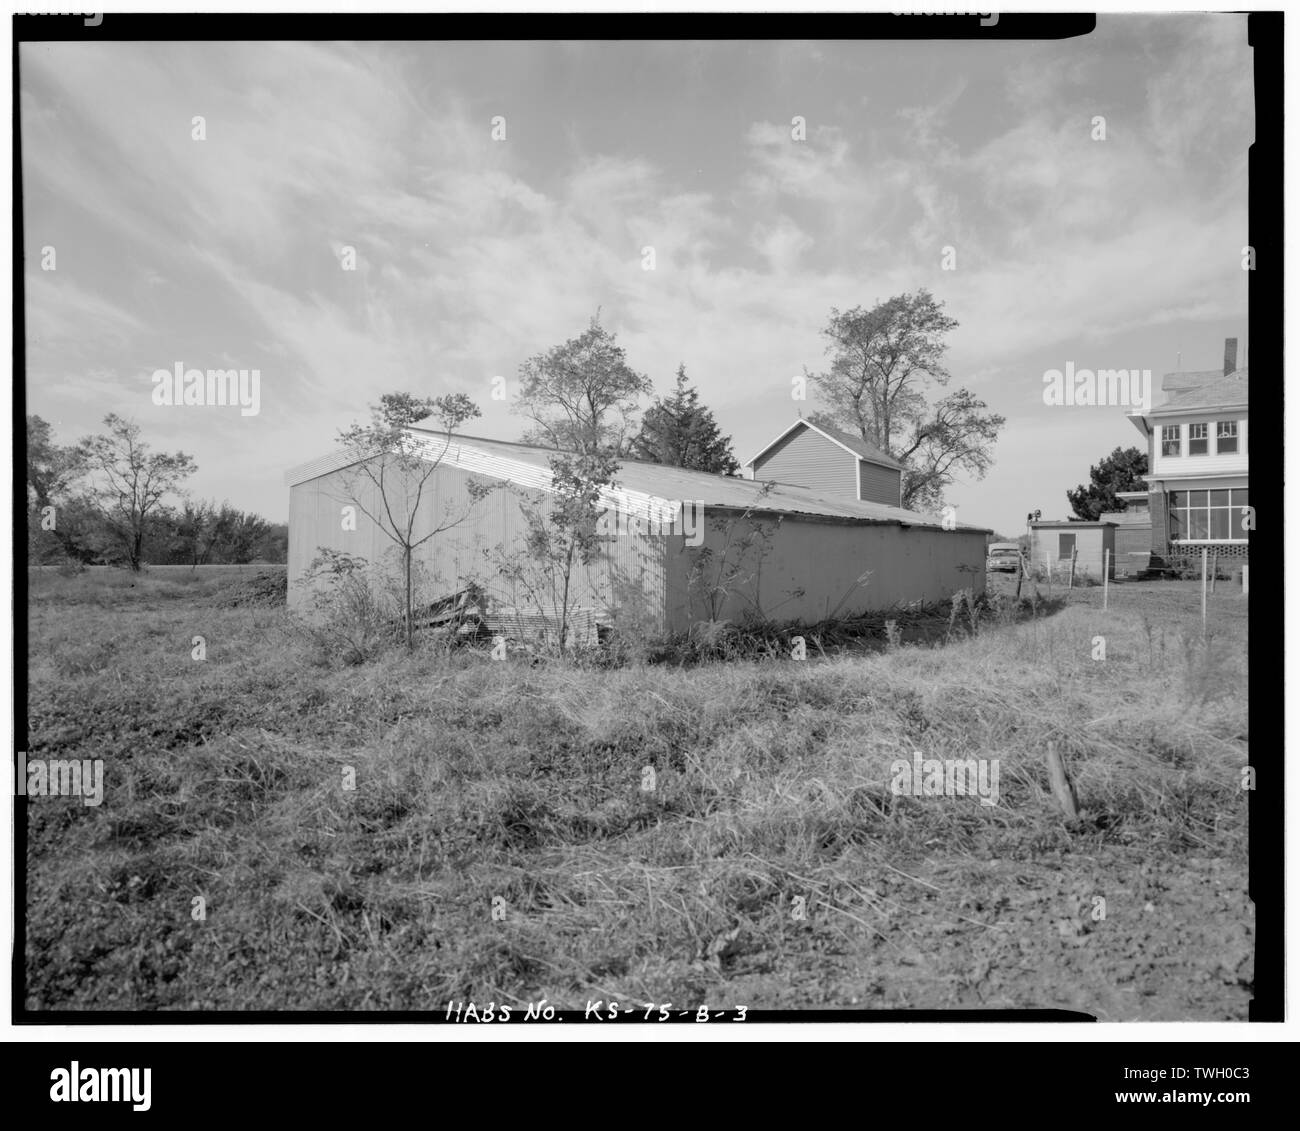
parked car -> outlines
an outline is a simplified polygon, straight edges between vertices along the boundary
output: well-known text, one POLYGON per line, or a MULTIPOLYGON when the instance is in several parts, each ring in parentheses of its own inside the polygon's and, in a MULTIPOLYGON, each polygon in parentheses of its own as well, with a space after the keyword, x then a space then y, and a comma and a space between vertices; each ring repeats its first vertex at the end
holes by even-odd
POLYGON ((1018 543, 1001 542, 989 544, 986 565, 987 571, 993 572, 998 571, 1015 572, 1019 569, 1020 548, 1018 543))

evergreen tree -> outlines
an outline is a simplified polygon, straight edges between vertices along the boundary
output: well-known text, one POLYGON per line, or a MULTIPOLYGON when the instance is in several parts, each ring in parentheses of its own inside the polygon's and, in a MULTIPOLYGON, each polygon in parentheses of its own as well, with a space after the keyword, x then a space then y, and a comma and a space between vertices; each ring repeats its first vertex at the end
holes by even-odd
POLYGON ((731 450, 730 438, 722 435, 711 410, 700 403, 698 390, 688 385, 684 365, 679 365, 674 392, 666 398, 660 398, 645 412, 640 431, 630 445, 632 455, 636 458, 672 466, 720 474, 736 474, 740 468, 731 450))
POLYGON ((1090 468, 1090 482, 1065 493, 1077 519, 1095 522, 1102 513, 1124 511, 1125 501, 1117 497, 1117 492, 1143 491, 1147 487, 1143 478, 1148 470, 1146 452, 1136 447, 1125 449, 1117 447, 1112 453, 1090 468))

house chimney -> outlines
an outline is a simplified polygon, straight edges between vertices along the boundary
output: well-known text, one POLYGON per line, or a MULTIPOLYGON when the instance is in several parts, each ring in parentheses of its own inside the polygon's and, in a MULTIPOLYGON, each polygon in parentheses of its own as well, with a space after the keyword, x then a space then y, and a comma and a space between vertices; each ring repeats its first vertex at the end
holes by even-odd
POLYGON ((1237 348, 1238 340, 1235 338, 1227 338, 1225 342, 1224 369, 1223 372, 1226 377, 1237 369, 1237 348))

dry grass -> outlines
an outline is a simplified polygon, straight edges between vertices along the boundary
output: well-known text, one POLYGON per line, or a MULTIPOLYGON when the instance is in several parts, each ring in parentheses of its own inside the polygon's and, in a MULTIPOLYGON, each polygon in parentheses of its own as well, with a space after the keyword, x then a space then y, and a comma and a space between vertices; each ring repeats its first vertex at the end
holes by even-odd
POLYGON ((945 626, 950 643, 777 659, 605 669, 490 661, 486 652, 399 651, 345 670, 318 665, 277 609, 220 607, 222 582, 48 577, 32 579, 29 757, 105 758, 107 790, 98 810, 67 800, 30 801, 26 1005, 38 1009, 443 1009, 450 1000, 577 1007, 593 999, 757 1007, 1066 1005, 1113 1017, 1244 1016, 1249 964, 1220 971, 1225 950, 1244 945, 1234 919, 1245 898, 1245 625, 1231 596, 1218 597, 1208 644, 1194 619, 1072 604, 1025 622, 1009 614, 945 626), (894 797, 890 764, 916 751, 928 757, 999 759, 1001 800, 993 808, 969 798, 894 797), (1043 755, 1049 740, 1062 749, 1081 798, 1082 818, 1069 823, 1056 811, 1043 755), (1112 910, 1099 924, 1079 910, 1099 892, 1112 910), (206 636, 207 660, 190 660, 192 635, 206 636), (1185 960, 1177 970, 1158 960, 1173 947, 1185 960), (206 920, 191 919, 193 897, 206 900, 206 920), (1212 875, 1217 905, 1201 889, 1212 875))

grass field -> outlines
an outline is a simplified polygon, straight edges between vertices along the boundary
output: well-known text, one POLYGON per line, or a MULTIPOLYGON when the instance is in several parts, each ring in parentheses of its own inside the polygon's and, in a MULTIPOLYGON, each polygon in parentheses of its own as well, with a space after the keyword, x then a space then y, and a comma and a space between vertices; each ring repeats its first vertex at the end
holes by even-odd
POLYGON ((1198 585, 1178 582, 1115 585, 1107 613, 1095 588, 1018 622, 959 623, 949 643, 851 647, 807 659, 608 669, 492 661, 486 651, 394 653, 358 667, 321 666, 279 606, 228 606, 232 571, 170 569, 135 578, 115 571, 30 574, 29 758, 104 759, 105 799, 95 808, 72 798, 28 798, 25 1005, 36 1010, 444 1010, 449 1001, 582 1008, 591 1000, 737 1008, 1059 1007, 1114 1020, 1245 1019, 1252 977, 1252 912, 1246 893, 1246 601, 1226 582, 1211 599, 1208 637, 1202 640, 1198 585), (890 763, 913 756, 998 760, 999 804, 966 797, 894 795, 890 763), (1065 754, 1084 812, 1068 821, 1053 800, 1044 754, 1049 741, 1065 754), (205 638, 206 658, 192 659, 194 636, 205 638))

